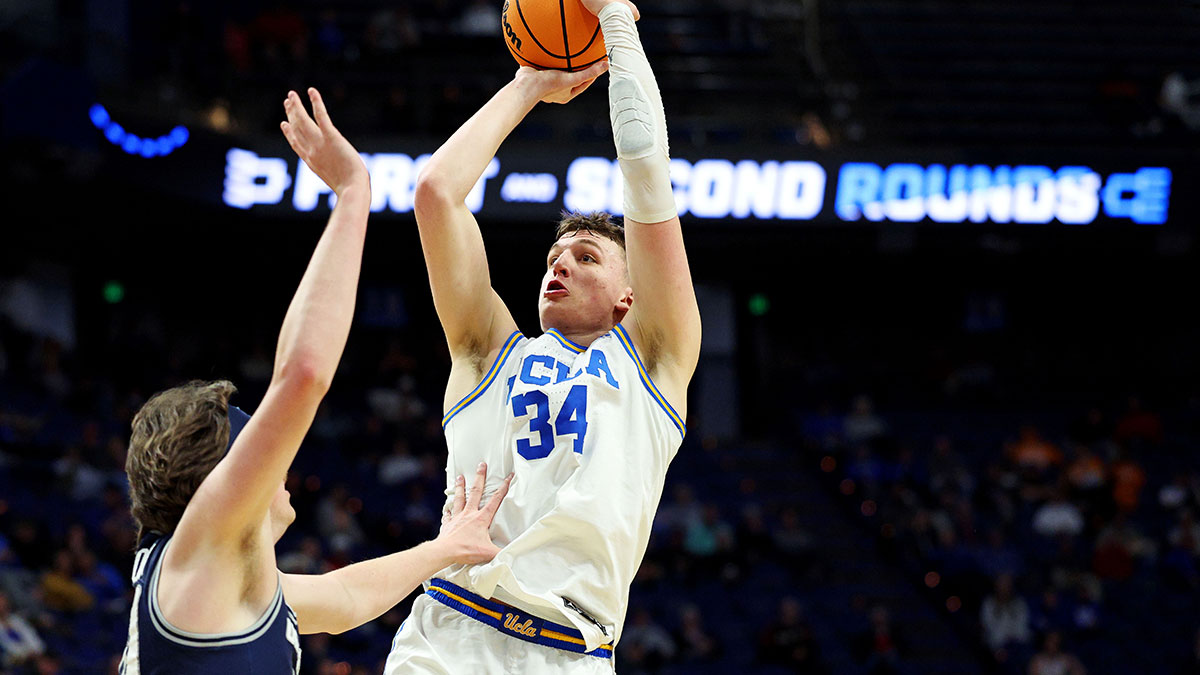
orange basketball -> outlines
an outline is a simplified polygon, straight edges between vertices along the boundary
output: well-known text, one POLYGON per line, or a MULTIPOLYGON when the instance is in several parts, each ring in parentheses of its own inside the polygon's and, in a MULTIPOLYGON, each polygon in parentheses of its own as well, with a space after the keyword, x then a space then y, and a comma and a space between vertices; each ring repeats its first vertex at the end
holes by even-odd
POLYGON ((575 71, 584 69, 605 57, 605 46, 596 16, 587 11, 579 0, 505 0, 502 13, 502 24, 505 40, 510 52, 519 64, 536 68, 575 71))

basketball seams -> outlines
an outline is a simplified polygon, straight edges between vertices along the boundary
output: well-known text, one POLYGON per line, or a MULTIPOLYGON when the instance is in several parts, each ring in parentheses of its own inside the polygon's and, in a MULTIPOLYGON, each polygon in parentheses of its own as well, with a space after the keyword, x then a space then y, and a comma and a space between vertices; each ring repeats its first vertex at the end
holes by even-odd
POLYGON ((520 0, 515 0, 517 8, 518 15, 526 32, 532 40, 536 46, 549 56, 561 59, 563 57, 549 50, 541 43, 529 24, 525 17, 522 9, 520 0))
MULTIPOLYGON (((574 72, 584 69, 600 61, 605 57, 603 53, 585 63, 578 63, 579 57, 589 52, 596 43, 596 38, 602 34, 598 22, 584 47, 572 53, 569 42, 571 31, 566 15, 565 0, 558 0, 560 25, 563 37, 564 54, 557 53, 543 44, 530 25, 530 17, 526 16, 521 0, 510 0, 515 4, 520 25, 528 39, 545 55, 561 62, 565 62, 565 66, 561 65, 556 66, 539 63, 528 57, 523 56, 509 41, 505 41, 508 50, 520 64, 542 69, 551 68, 574 72)), ((535 12, 532 18, 540 23, 542 15, 535 12)))
POLYGON ((559 0, 559 6, 560 10, 559 15, 562 32, 565 57, 566 61, 566 68, 568 71, 572 70, 571 65, 571 53, 568 34, 566 15, 566 9, 564 0, 559 0))

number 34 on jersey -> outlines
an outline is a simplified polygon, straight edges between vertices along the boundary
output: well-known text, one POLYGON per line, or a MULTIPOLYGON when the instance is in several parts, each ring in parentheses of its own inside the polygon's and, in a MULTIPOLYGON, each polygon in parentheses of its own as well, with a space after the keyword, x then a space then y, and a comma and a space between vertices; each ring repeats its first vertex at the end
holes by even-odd
POLYGON ((571 364, 561 362, 547 354, 529 354, 524 359, 518 373, 507 380, 510 409, 515 419, 527 419, 532 438, 518 438, 516 450, 526 460, 544 459, 553 451, 560 436, 571 439, 574 452, 582 454, 588 427, 588 398, 589 386, 607 386, 620 390, 620 385, 614 376, 603 351, 594 348, 588 352, 587 364, 571 373, 571 364), (544 389, 516 387, 518 382, 534 387, 564 386, 586 374, 592 376, 570 385, 557 411, 552 411, 551 397, 544 389))

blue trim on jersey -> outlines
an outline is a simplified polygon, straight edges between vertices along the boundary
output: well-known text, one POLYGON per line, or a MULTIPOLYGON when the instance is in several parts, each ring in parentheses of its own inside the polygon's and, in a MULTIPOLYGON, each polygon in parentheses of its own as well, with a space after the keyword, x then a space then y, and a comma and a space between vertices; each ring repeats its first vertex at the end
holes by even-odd
POLYGON ((523 336, 519 331, 515 331, 505 341, 495 361, 482 380, 473 390, 446 413, 441 423, 444 430, 450 420, 468 405, 484 393, 493 381, 515 346, 523 336))
POLYGON ((556 330, 552 328, 545 332, 553 337, 565 348, 578 354, 584 352, 587 348, 568 339, 556 330))
POLYGON ((667 414, 682 435, 686 436, 686 426, 682 419, 656 387, 646 371, 632 340, 622 325, 618 324, 614 329, 619 341, 636 365, 643 384, 652 397, 667 414))
POLYGON ((612 644, 606 644, 587 652, 582 632, 576 629, 545 620, 508 605, 484 598, 445 580, 435 578, 430 581, 431 586, 425 593, 444 605, 510 636, 529 642, 581 654, 607 659, 612 657, 612 644))

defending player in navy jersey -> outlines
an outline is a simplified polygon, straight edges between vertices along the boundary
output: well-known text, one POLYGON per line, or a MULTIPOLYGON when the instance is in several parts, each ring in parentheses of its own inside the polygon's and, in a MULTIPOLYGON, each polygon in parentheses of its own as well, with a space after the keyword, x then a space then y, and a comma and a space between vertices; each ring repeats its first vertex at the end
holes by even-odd
POLYGON ((455 483, 455 499, 437 539, 399 553, 351 565, 324 575, 288 575, 277 571, 274 545, 295 517, 284 483, 285 475, 329 386, 344 348, 351 323, 370 203, 369 176, 361 158, 331 123, 319 93, 309 89, 314 114, 310 118, 299 96, 290 91, 284 105, 288 120, 280 125, 293 150, 337 194, 337 203, 289 307, 280 332, 272 380, 253 417, 228 404, 235 387, 229 382, 195 382, 154 395, 135 416, 126 467, 131 487, 133 515, 140 528, 134 574, 135 596, 120 671, 125 675, 235 674, 280 675, 299 673, 299 633, 342 632, 373 619, 401 600, 429 575, 449 564, 489 561, 498 549, 488 538, 488 527, 509 483, 505 478, 486 508, 479 508, 487 467, 477 465, 470 492, 461 476, 455 483))
POLYGON ((629 587, 644 554, 668 465, 683 440, 687 388, 699 358, 700 319, 670 180, 665 118, 658 89, 635 27, 637 9, 625 0, 582 0, 599 19, 609 59, 580 73, 523 69, 433 154, 419 179, 414 205, 435 304, 453 358, 444 401, 449 477, 477 461, 518 476, 490 531, 501 550, 491 562, 447 567, 431 579, 393 643, 384 673, 475 673, 609 672, 628 604, 629 587), (464 200, 506 137, 540 101, 565 104, 609 69, 609 111, 624 184, 624 228, 605 214, 570 215, 563 219, 547 256, 538 305, 543 335, 531 338, 520 333, 506 305, 493 290, 480 228, 464 200))

